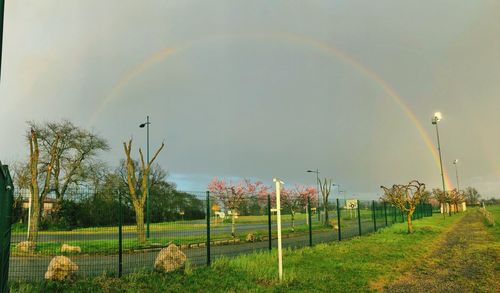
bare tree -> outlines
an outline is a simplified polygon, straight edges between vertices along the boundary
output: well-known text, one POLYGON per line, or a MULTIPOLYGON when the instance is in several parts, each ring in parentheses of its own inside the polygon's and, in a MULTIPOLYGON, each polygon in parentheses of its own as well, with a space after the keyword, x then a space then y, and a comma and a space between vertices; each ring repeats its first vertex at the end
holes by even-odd
POLYGON ((152 164, 164 146, 164 142, 154 154, 152 158, 149 162, 145 162, 141 148, 139 148, 141 167, 141 171, 142 177, 138 179, 136 176, 136 164, 131 157, 132 139, 130 139, 128 145, 125 141, 123 144, 126 157, 127 183, 129 189, 130 197, 135 212, 136 218, 137 232, 138 242, 143 245, 146 241, 144 222, 144 207, 147 197, 147 180, 152 164), (140 190, 137 188, 140 184, 140 190))
POLYGON ((38 235, 40 216, 41 218, 41 211, 43 208, 43 204, 46 197, 50 190, 50 186, 52 171, 52 169, 56 160, 58 149, 59 136, 57 134, 50 150, 50 159, 48 164, 40 164, 40 152, 37 132, 32 128, 28 136, 28 140, 30 148, 30 159, 29 163, 30 173, 30 184, 31 210, 28 241, 36 243, 38 235), (44 170, 45 178, 41 180, 44 181, 41 191, 39 186, 40 174, 40 170, 44 170))
POLYGON ((416 208, 417 204, 419 204, 425 191, 425 184, 421 183, 416 180, 409 182, 409 184, 403 185, 393 185, 390 189, 383 186, 380 187, 384 190, 384 195, 381 199, 395 206, 405 213, 407 217, 408 229, 409 234, 413 233, 412 216, 416 208))
POLYGON ((448 192, 444 192, 440 189, 438 188, 436 188, 432 190, 432 197, 434 198, 440 203, 441 207, 441 212, 443 213, 443 217, 446 213, 448 213, 450 209, 450 200, 451 202, 450 193, 448 192))
POLYGON ((459 204, 461 204, 465 201, 465 197, 464 193, 457 190, 458 189, 454 189, 449 192, 450 202, 454 207, 455 214, 456 212, 457 214, 459 204))
POLYGON ((479 204, 480 198, 481 200, 481 196, 479 193, 475 188, 471 187, 467 187, 464 194, 467 204, 472 205, 473 205, 479 204))
POLYGON ((324 183, 320 180, 318 180, 319 185, 322 196, 323 201, 324 215, 324 223, 325 227, 330 225, 329 221, 328 206, 328 199, 331 191, 332 183, 332 179, 330 179, 324 178, 324 183))
POLYGON ((51 152, 57 139, 58 145, 54 163, 52 168, 54 184, 50 187, 54 190, 58 202, 62 201, 69 187, 78 185, 80 183, 87 180, 92 173, 102 162, 96 160, 97 152, 109 150, 108 142, 96 134, 90 131, 81 128, 66 120, 59 122, 51 122, 40 124, 33 122, 28 122, 31 128, 37 132, 40 143, 41 154, 40 161, 46 165, 52 158, 51 152))

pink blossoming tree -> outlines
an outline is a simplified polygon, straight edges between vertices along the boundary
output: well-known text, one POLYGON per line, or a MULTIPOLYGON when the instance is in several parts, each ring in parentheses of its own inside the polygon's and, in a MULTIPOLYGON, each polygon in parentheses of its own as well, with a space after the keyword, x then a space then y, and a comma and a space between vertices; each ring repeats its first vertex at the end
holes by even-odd
POLYGON ((226 210, 231 212, 231 218, 232 222, 231 229, 231 234, 233 238, 236 237, 235 229, 236 223, 236 216, 241 205, 247 200, 249 196, 263 196, 268 192, 269 188, 259 181, 254 183, 249 180, 245 179, 236 183, 228 182, 215 178, 208 184, 208 189, 215 197, 220 204, 223 205, 226 210))

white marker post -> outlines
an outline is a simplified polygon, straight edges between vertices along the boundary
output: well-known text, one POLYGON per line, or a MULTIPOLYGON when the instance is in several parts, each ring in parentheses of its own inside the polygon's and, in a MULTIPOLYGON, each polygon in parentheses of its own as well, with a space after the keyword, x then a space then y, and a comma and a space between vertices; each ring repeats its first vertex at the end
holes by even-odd
POLYGON ((281 224, 281 216, 280 197, 280 193, 281 185, 284 184, 279 178, 274 178, 273 181, 275 182, 276 194, 276 199, 277 217, 277 221, 278 243, 278 254, 279 278, 280 282, 281 282, 283 278, 282 257, 282 245, 281 224))
POLYGON ((31 191, 30 193, 28 203, 29 207, 28 205, 28 224, 27 235, 27 239, 29 239, 30 233, 31 214, 32 204, 31 195, 31 191))

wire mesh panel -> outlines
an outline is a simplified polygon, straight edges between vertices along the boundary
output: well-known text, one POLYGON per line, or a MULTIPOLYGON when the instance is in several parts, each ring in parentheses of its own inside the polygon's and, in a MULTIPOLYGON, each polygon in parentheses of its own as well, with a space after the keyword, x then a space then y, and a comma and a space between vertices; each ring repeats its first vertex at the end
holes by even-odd
POLYGON ((354 199, 339 199, 339 205, 341 217, 340 216, 341 236, 342 240, 351 238, 359 235, 359 230, 358 207, 358 200, 354 199))
POLYGON ((29 199, 29 192, 25 190, 17 194, 17 200, 19 204, 17 219, 13 226, 10 267, 10 272, 9 276, 11 280, 42 280, 46 274, 50 275, 58 262, 62 268, 76 272, 77 276, 92 276, 104 274, 116 275, 118 259, 117 255, 118 249, 116 220, 118 207, 115 195, 111 192, 82 189, 75 189, 66 191, 64 198, 56 198, 49 193, 40 205, 40 216, 38 220, 30 217, 35 209, 29 199), (37 225, 28 225, 33 221, 37 221, 37 225), (54 264, 49 268, 50 261, 54 264), (72 266, 70 262, 78 266, 72 266))
POLYGON ((361 235, 365 235, 374 231, 374 225, 372 207, 372 201, 363 200, 359 200, 359 209, 361 228, 361 235))
MULTIPOLYGON (((231 197, 234 197, 228 189, 227 194, 211 194, 210 200, 212 213, 211 218, 210 232, 211 246, 211 254, 212 258, 217 258, 223 256, 232 256, 259 250, 268 250, 269 232, 268 202, 266 196, 242 195, 236 200, 231 197)), ((272 227, 276 226, 275 212, 272 213, 272 227)), ((290 222, 288 221, 282 224, 288 229, 291 229, 290 222)))
POLYGON ((385 210, 386 205, 384 205, 384 202, 376 201, 372 201, 372 206, 374 218, 374 222, 376 229, 377 230, 386 227, 386 220, 385 216, 386 208, 385 210))
POLYGON ((314 209, 311 222, 313 234, 312 235, 312 240, 313 244, 326 243, 334 241, 338 241, 338 231, 339 227, 338 222, 337 203, 335 198, 328 198, 328 203, 325 207, 323 200, 320 200, 318 210, 314 209), (319 212, 319 217, 315 214, 319 212))
POLYGON ((123 272, 128 273, 140 270, 153 270, 156 259, 161 250, 171 244, 175 244, 185 253, 192 264, 206 264, 206 251, 207 232, 206 217, 206 192, 182 192, 171 189, 169 190, 162 190, 150 193, 150 200, 149 215, 146 201, 144 230, 140 228, 141 223, 137 221, 137 216, 126 223, 123 227, 123 272))

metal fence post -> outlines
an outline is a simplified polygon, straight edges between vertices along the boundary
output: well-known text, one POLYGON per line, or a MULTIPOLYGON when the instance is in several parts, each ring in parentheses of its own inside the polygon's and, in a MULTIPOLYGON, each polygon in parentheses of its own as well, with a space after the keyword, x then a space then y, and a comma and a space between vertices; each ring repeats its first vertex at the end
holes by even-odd
MULTIPOLYGON (((10 253, 11 235, 12 211, 14 187, 8 168, 8 166, 4 165, 0 162, 0 293, 9 292, 8 282, 9 262, 10 253)), ((3 0, 1 4, 3 6, 3 0)))
POLYGON ((386 203, 384 200, 384 207, 383 205, 384 209, 385 223, 386 228, 388 226, 387 211, 386 203))
POLYGON ((119 240, 118 255, 118 276, 120 277, 122 276, 123 262, 123 237, 122 231, 123 221, 123 214, 122 199, 122 195, 120 191, 121 190, 118 190, 119 206, 119 217, 118 236, 119 240))
MULTIPOLYGON (((4 10, 5 2, 4 0, 0 0, 0 75, 1 73, 2 55, 3 49, 2 51, 3 43, 3 33, 4 15, 4 10)), ((0 167, 1 169, 1 165, 0 163, 0 167)))
POLYGON ((271 201, 270 194, 267 195, 268 213, 268 248, 271 252, 272 248, 272 232, 271 213, 271 201))
POLYGON ((338 241, 341 241, 342 237, 341 230, 341 220, 340 209, 339 200, 337 197, 336 201, 337 205, 337 211, 338 227, 338 241))
POLYGON ((361 220, 360 213, 360 202, 361 201, 357 200, 357 210, 358 220, 358 224, 359 236, 363 235, 362 234, 361 220))
POLYGON ((311 209, 311 205, 310 198, 308 195, 308 202, 307 207, 308 211, 309 229, 309 246, 313 247, 312 246, 312 230, 311 209))
POLYGON ((210 226, 210 192, 208 191, 206 191, 206 203, 207 209, 206 213, 207 223, 207 239, 206 246, 207 262, 207 266, 210 266, 211 264, 211 244, 210 233, 211 235, 210 226))
POLYGON ((373 220, 374 230, 376 233, 377 229, 376 222, 375 206, 375 202, 376 201, 372 200, 372 210, 373 220))

